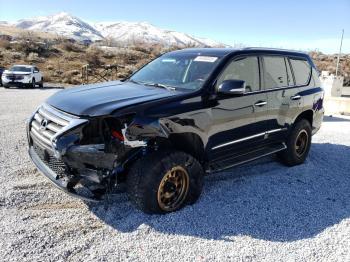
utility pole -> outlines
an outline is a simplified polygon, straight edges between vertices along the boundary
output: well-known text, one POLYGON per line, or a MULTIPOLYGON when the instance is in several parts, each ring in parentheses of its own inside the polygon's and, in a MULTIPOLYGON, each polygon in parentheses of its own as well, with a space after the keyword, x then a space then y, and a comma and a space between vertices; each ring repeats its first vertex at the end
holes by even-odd
POLYGON ((336 76, 338 76, 338 71, 340 59, 342 46, 343 38, 344 34, 344 30, 343 28, 342 33, 340 45, 339 52, 337 60, 336 69, 336 76))

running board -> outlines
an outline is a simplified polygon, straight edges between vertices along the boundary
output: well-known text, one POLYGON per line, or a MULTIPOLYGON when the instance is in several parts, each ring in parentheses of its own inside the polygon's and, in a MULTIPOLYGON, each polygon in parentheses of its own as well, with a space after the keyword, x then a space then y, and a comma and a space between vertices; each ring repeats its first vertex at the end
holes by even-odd
POLYGON ((222 159, 221 160, 209 163, 209 167, 207 171, 205 172, 210 173, 217 172, 234 167, 235 166, 249 162, 275 153, 286 149, 287 148, 285 143, 278 143, 280 144, 275 144, 267 146, 268 147, 259 148, 253 151, 243 154, 237 156, 229 157, 222 159))

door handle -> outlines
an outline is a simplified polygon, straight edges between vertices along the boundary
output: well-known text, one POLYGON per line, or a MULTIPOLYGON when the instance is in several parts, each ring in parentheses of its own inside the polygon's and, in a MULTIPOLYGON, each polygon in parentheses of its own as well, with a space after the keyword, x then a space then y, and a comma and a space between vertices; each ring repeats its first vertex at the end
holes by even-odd
POLYGON ((266 105, 268 103, 265 101, 259 101, 255 103, 254 106, 258 106, 261 107, 266 105))
POLYGON ((291 100, 300 100, 301 98, 301 96, 299 95, 295 95, 291 97, 291 100))

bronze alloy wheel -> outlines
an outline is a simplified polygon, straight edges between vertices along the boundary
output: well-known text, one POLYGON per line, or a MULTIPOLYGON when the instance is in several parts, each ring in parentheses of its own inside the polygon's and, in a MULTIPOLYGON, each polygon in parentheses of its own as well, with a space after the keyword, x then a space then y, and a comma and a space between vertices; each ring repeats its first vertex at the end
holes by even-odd
POLYGON ((306 151, 308 147, 309 137, 309 136, 306 130, 302 129, 299 133, 296 139, 295 146, 296 153, 298 156, 299 157, 303 156, 303 155, 306 151))
POLYGON ((187 172, 183 167, 179 166, 175 166, 165 174, 161 181, 158 189, 157 198, 158 204, 161 209, 168 212, 175 210, 180 207, 186 198, 188 193, 189 185, 189 176, 187 172))

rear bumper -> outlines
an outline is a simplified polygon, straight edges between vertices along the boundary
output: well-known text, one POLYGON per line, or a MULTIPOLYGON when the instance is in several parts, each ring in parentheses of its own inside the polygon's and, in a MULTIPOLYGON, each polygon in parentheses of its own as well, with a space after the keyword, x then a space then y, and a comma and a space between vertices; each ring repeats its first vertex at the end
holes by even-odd
POLYGON ((59 178, 57 174, 50 169, 40 158, 35 151, 32 145, 29 148, 29 154, 33 162, 40 172, 45 176, 58 188, 68 194, 75 197, 88 201, 98 202, 99 200, 100 199, 86 197, 78 194, 79 193, 76 193, 74 189, 70 189, 68 185, 68 181, 63 179, 59 178))

